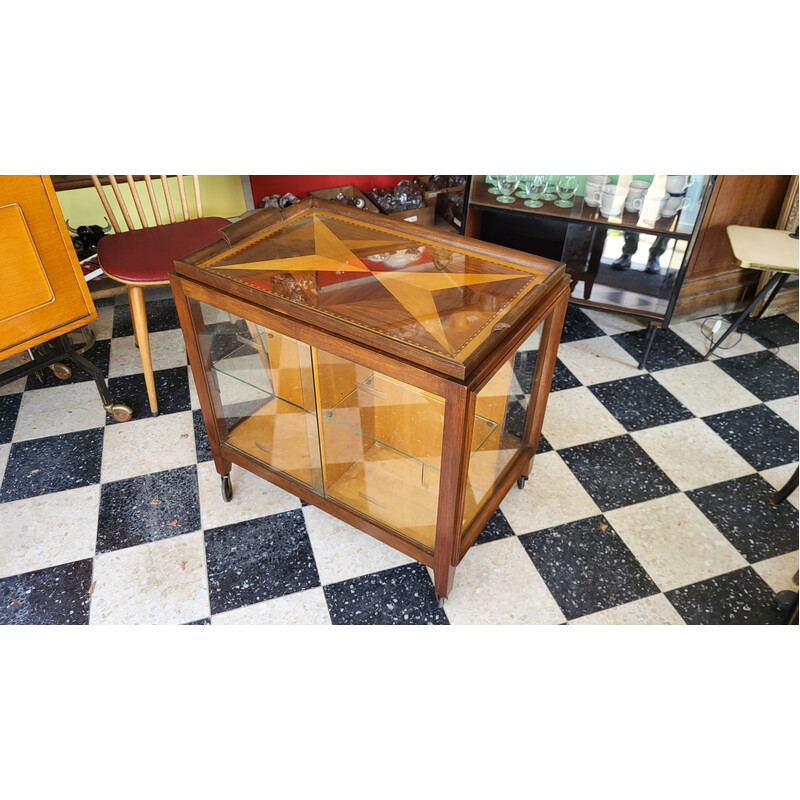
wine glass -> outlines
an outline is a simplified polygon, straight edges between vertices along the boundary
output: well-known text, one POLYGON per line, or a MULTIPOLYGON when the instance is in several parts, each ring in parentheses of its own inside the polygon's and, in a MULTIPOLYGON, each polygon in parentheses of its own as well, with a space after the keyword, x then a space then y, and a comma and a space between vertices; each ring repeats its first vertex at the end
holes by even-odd
POLYGON ((500 175, 498 178, 498 188, 501 194, 497 198, 498 202, 505 203, 512 203, 516 201, 512 195, 519 185, 519 176, 515 175, 500 175))
POLYGON ((544 206, 540 199, 545 189, 545 180, 543 175, 532 175, 530 176, 525 176, 521 183, 525 197, 528 197, 522 205, 532 208, 538 208, 544 206))
POLYGON ((573 203, 572 198, 576 191, 578 182, 576 175, 564 175, 559 177, 556 187, 556 190, 560 199, 553 204, 558 207, 565 208, 569 208, 573 207, 573 203))
POLYGON ((544 178, 545 182, 544 191, 541 196, 541 200, 550 201, 556 200, 557 196, 555 192, 560 176, 556 175, 545 175, 544 178))
POLYGON ((488 193, 497 195, 500 194, 500 190, 498 187, 498 182, 501 176, 499 175, 486 175, 486 183, 491 185, 489 189, 488 188, 488 193))

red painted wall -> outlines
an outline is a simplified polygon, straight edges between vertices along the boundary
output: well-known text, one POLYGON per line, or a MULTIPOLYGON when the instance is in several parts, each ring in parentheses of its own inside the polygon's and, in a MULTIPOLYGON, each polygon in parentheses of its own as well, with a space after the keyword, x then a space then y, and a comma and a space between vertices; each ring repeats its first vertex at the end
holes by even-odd
POLYGON ((264 197, 276 194, 282 195, 288 192, 292 193, 300 199, 306 198, 308 191, 352 185, 363 192, 369 191, 373 182, 380 188, 387 188, 395 186, 401 179, 415 177, 410 175, 375 176, 353 175, 324 176, 304 175, 295 176, 289 175, 249 175, 254 202, 258 204, 264 197))

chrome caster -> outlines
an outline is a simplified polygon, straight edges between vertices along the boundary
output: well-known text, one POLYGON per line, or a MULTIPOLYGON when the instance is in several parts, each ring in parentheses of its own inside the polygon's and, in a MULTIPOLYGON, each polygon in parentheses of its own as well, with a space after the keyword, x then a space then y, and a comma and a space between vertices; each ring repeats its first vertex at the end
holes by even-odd
POLYGON ((130 420, 132 416, 132 409, 124 404, 112 404, 105 406, 105 410, 109 413, 116 422, 125 422, 130 420))
POLYGON ((229 475, 221 476, 221 491, 224 502, 230 502, 233 496, 232 486, 229 475))
POLYGON ((56 378, 60 380, 68 380, 72 375, 72 370, 68 365, 58 362, 51 364, 50 368, 56 378))

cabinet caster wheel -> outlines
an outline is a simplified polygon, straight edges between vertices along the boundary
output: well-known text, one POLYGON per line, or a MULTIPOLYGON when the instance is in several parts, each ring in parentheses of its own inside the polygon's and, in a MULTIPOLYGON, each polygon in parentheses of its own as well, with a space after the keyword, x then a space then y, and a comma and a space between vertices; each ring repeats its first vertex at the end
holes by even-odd
POLYGON ((775 606, 777 610, 783 613, 790 611, 795 604, 797 603, 798 593, 790 590, 785 590, 777 593, 776 597, 775 606))
POLYGON ((50 365, 50 369, 58 380, 68 380, 72 375, 72 370, 68 365, 58 362, 50 365))
POLYGON ((521 490, 524 489, 527 479, 525 476, 519 476, 516 483, 517 487, 521 490))
POLYGON ((132 416, 132 409, 124 404, 111 404, 106 410, 116 422, 125 422, 130 420, 132 416))
POLYGON ((229 475, 221 476, 221 487, 222 497, 225 503, 230 502, 233 496, 232 486, 229 475))

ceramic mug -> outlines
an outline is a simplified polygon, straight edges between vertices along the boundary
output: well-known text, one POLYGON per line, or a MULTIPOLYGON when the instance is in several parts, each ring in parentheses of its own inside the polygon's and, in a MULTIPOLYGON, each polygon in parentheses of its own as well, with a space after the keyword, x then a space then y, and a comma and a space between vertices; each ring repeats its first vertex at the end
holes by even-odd
POLYGON ((666 180, 666 191, 670 194, 677 195, 682 194, 691 186, 694 181, 694 176, 688 175, 667 175, 666 180))
POLYGON ((586 178, 585 186, 584 201, 585 205, 592 207, 596 207, 600 205, 602 189, 608 181, 607 176, 601 175, 591 175, 586 178))
POLYGON ((633 212, 641 210, 644 200, 645 195, 650 186, 650 182, 638 180, 634 180, 630 182, 627 197, 625 203, 625 210, 633 212))
POLYGON ((665 217, 670 217, 674 216, 682 209, 688 206, 690 202, 685 196, 675 195, 670 195, 665 198, 661 211, 661 215, 665 217))
POLYGON ((603 187, 600 205, 600 213, 604 216, 609 217, 618 216, 622 212, 627 192, 625 189, 613 184, 608 184, 603 187))
POLYGON ((641 216, 641 221, 647 223, 653 224, 660 218, 664 202, 669 195, 663 194, 649 194, 645 196, 641 216))

